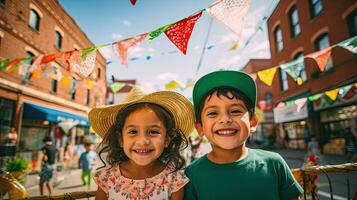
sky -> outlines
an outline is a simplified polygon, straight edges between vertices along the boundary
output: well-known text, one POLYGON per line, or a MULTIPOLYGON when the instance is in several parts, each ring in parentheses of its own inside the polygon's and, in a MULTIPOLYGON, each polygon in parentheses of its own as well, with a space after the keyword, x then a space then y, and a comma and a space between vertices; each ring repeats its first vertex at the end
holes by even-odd
MULTIPOLYGON (((182 54, 168 39, 164 33, 150 43, 146 40, 136 47, 129 50, 129 61, 128 66, 121 65, 118 58, 109 46, 100 50, 103 56, 113 63, 107 64, 107 77, 109 82, 113 74, 116 79, 136 79, 138 85, 148 92, 165 89, 165 84, 174 79, 184 85, 191 80, 195 80, 207 73, 220 69, 229 69, 240 70, 251 58, 270 58, 266 24, 264 23, 261 31, 256 31, 264 16, 269 16, 279 0, 252 0, 244 22, 244 26, 238 49, 233 51, 229 51, 236 40, 236 36, 231 32, 224 25, 213 19, 213 23, 208 35, 210 17, 205 11, 196 23, 189 42, 186 55, 182 54), (213 47, 204 51, 199 71, 197 69, 207 34, 209 38, 205 47, 213 47), (246 39, 254 35, 247 46, 243 49, 246 39), (134 57, 139 59, 130 62, 134 57), (149 60, 145 59, 150 56, 149 60)), ((94 0, 60 0, 60 3, 91 41, 94 45, 106 44, 118 41, 144 33, 152 31, 163 26, 190 16, 200 10, 210 6, 215 0, 137 0, 136 5, 132 5, 129 0, 104 0, 100 1, 94 0)), ((189 88, 177 91, 189 97, 193 88, 189 88)))

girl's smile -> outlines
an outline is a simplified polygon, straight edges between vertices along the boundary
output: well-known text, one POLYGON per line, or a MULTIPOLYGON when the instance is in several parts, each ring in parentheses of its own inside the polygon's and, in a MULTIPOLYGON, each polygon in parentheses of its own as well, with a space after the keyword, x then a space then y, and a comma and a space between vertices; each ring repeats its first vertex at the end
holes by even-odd
POLYGON ((159 158, 168 142, 166 138, 166 129, 161 121, 153 110, 149 108, 141 108, 133 111, 125 120, 123 130, 121 144, 120 144, 123 148, 126 155, 133 164, 140 166, 146 166, 151 164, 155 162, 159 158))

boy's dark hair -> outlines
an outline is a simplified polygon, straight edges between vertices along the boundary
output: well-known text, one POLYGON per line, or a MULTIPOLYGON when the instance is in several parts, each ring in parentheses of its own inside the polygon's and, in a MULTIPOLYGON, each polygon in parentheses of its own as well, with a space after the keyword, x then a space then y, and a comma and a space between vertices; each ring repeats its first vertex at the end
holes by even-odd
POLYGON ((175 171, 183 168, 185 164, 185 159, 180 153, 181 150, 187 147, 188 143, 187 139, 184 134, 181 130, 177 128, 172 114, 162 107, 156 104, 150 103, 138 103, 129 106, 125 108, 118 114, 117 119, 115 125, 111 129, 109 133, 103 139, 100 145, 102 147, 99 152, 99 157, 104 165, 98 169, 105 167, 106 165, 101 156, 103 153, 107 153, 106 160, 108 164, 112 167, 119 164, 124 161, 128 160, 128 157, 126 156, 122 147, 120 147, 120 142, 122 139, 122 130, 126 119, 133 111, 144 108, 149 108, 153 110, 157 116, 163 123, 166 129, 166 137, 170 137, 170 143, 167 148, 165 148, 159 159, 164 165, 169 166, 175 171))
POLYGON ((43 139, 44 144, 46 142, 52 142, 52 137, 50 136, 45 136, 43 139))
POLYGON ((230 87, 218 87, 212 89, 203 97, 201 102, 199 102, 198 107, 198 113, 196 117, 197 122, 202 123, 201 114, 203 108, 205 104, 206 99, 210 99, 215 92, 216 94, 217 97, 223 96, 229 99, 234 99, 232 98, 238 99, 243 101, 248 111, 250 119, 254 116, 255 109, 255 105, 254 104, 245 94, 238 90, 230 87), (231 93, 233 95, 228 95, 231 93))

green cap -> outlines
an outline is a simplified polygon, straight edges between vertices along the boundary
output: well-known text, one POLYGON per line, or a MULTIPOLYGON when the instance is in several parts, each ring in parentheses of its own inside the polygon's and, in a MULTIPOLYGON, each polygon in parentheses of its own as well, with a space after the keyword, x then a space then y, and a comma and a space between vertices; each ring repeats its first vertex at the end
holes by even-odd
POLYGON ((208 93, 213 89, 221 87, 230 87, 240 91, 245 94, 254 105, 256 105, 256 99, 257 93, 256 84, 253 78, 249 75, 243 72, 237 71, 225 70, 220 71, 216 71, 208 74, 200 78, 196 83, 193 89, 193 101, 196 117, 197 119, 199 114, 200 105, 208 93))

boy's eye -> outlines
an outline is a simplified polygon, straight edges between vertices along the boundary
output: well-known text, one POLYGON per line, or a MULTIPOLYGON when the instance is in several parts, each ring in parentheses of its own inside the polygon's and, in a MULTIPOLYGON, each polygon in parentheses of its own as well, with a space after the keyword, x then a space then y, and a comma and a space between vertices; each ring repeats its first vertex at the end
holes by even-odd
POLYGON ((241 114, 242 112, 242 111, 238 109, 235 109, 231 110, 231 113, 234 114, 241 114))
POLYGON ((207 113, 208 118, 209 117, 213 117, 217 115, 217 112, 215 111, 211 111, 207 113))

